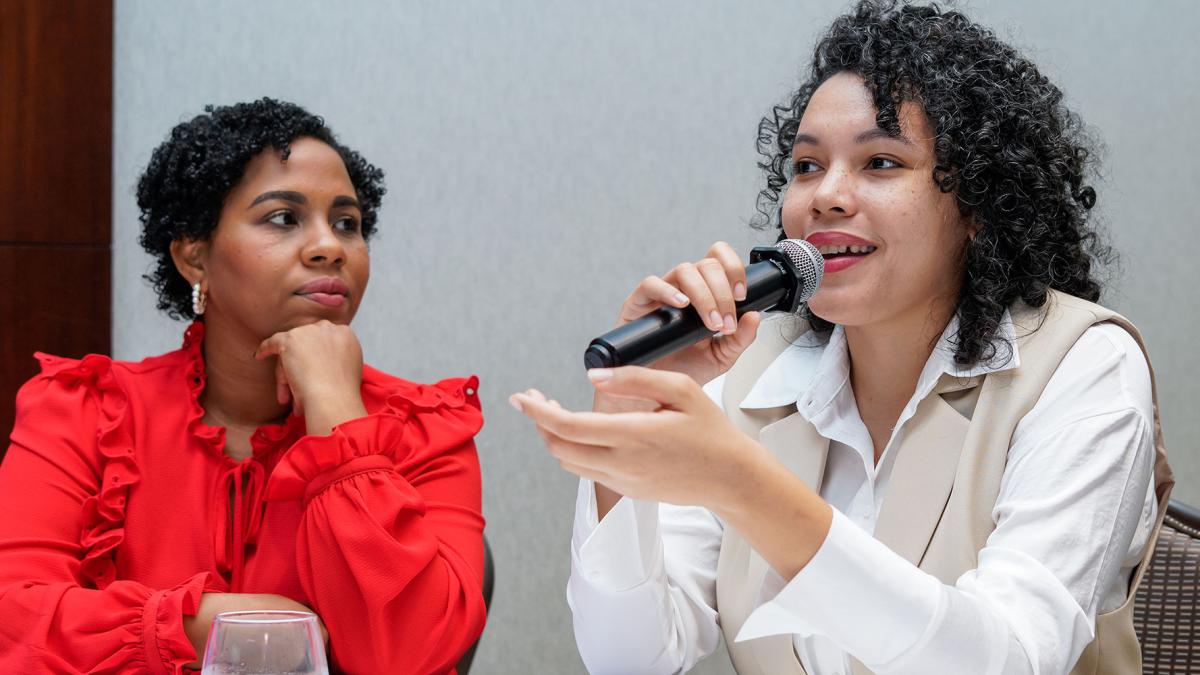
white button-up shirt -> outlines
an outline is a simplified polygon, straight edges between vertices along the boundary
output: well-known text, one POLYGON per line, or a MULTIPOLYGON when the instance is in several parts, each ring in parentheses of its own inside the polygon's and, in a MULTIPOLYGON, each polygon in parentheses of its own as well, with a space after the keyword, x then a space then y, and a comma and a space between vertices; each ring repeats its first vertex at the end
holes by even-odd
MULTIPOLYGON (((738 633, 737 640, 790 633, 805 670, 811 675, 849 674, 851 654, 880 675, 944 673, 1066 674, 1093 636, 1096 615, 1120 607, 1155 520, 1153 410, 1150 376, 1142 351, 1127 332, 1111 323, 1090 327, 1067 354, 1036 405, 1017 425, 993 515, 997 527, 978 556, 979 565, 948 586, 911 564, 872 537, 906 423, 943 373, 969 377, 1019 366, 1011 319, 1006 315, 999 335, 1007 340, 992 360, 967 369, 954 364, 951 340, 958 323, 952 320, 931 355, 878 463, 851 389, 845 333, 838 326, 825 338, 811 332, 802 336, 765 370, 739 406, 765 408, 792 404, 831 443, 820 494, 835 509, 831 531, 811 562, 790 580, 769 571, 754 610, 738 633)), ((599 524, 593 485, 584 479, 579 488, 572 544, 572 569, 567 591, 580 655, 592 673, 674 673, 684 671, 715 649, 720 639, 715 583, 723 523, 705 508, 621 499, 599 524)), ((720 405, 722 377, 704 388, 720 405)))

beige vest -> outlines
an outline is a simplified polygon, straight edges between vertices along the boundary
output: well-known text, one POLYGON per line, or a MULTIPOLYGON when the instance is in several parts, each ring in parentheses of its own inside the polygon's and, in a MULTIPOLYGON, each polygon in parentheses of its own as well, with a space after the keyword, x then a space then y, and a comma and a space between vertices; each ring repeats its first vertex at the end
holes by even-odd
MULTIPOLYGON (((964 380, 944 375, 931 394, 919 403, 901 445, 892 449, 896 461, 874 536, 912 563, 949 585, 977 565, 977 556, 995 525, 990 514, 998 495, 1013 431, 1023 416, 1032 408, 1065 354, 1091 325, 1109 321, 1127 330, 1146 351, 1137 329, 1123 317, 1092 303, 1053 291, 1043 309, 1022 307, 1013 311, 1020 362, 1018 368, 964 380)), ((799 321, 788 330, 782 322, 765 322, 756 340, 728 374, 723 394, 726 413, 741 429, 759 441, 815 491, 820 490, 829 442, 791 405, 768 409, 739 409, 739 404, 768 365, 808 327, 799 321)), ((727 527, 722 541, 717 572, 717 599, 720 621, 732 662, 739 675, 804 675, 790 634, 736 642, 735 638, 752 609, 769 566, 737 532, 727 527)), ((1071 675, 1126 675, 1141 672, 1141 653, 1132 622, 1132 601, 1151 556, 1173 481, 1166 461, 1155 392, 1155 485, 1159 502, 1158 523, 1133 580, 1125 604, 1097 617, 1096 636, 1080 657, 1071 675)), ((868 675, 871 671, 852 658, 854 675, 868 675)))

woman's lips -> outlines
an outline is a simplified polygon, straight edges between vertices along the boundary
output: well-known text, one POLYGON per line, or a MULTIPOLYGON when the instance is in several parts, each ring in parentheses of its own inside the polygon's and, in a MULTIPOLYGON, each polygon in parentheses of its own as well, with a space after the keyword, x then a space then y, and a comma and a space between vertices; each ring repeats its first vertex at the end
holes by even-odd
POLYGON ((294 292, 295 294, 323 305, 333 307, 340 306, 346 302, 349 294, 349 287, 339 279, 331 277, 326 277, 308 282, 294 292))
POLYGON ((345 295, 317 292, 303 293, 297 294, 302 297, 326 306, 337 307, 345 303, 347 299, 345 295))
POLYGON ((826 274, 838 273, 856 264, 876 251, 877 247, 874 243, 862 238, 845 232, 831 231, 823 231, 814 233, 805 239, 821 251, 824 261, 824 270, 826 274))
POLYGON ((845 255, 838 255, 830 257, 825 257, 824 264, 824 273, 827 275, 842 271, 860 262, 871 254, 860 254, 856 255, 850 254, 845 255))

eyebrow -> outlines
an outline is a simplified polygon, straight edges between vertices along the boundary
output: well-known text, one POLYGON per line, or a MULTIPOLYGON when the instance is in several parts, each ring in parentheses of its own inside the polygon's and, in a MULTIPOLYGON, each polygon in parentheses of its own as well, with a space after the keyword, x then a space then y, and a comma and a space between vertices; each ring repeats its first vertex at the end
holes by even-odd
POLYGON ((874 140, 892 140, 900 142, 906 145, 912 146, 913 144, 910 140, 901 134, 893 135, 883 129, 877 127, 861 133, 855 138, 856 143, 865 143, 874 140))
MULTIPOLYGON (((875 128, 862 132, 855 137, 855 142, 859 144, 881 139, 886 140, 894 140, 909 146, 914 145, 911 141, 902 135, 893 136, 883 129, 875 128)), ((806 133, 798 133, 794 140, 794 145, 807 144, 820 146, 820 142, 817 137, 806 133)))
POLYGON ((307 204, 307 199, 302 193, 291 191, 269 191, 261 194, 253 200, 250 206, 253 207, 263 202, 276 199, 290 202, 301 205, 307 204))
MULTIPOLYGON (((301 193, 293 191, 269 191, 261 194, 252 201, 251 207, 255 206, 266 201, 277 199, 301 205, 307 205, 308 201, 305 195, 301 193)), ((348 206, 361 209, 360 203, 353 197, 342 195, 334 199, 332 205, 335 208, 348 206)))

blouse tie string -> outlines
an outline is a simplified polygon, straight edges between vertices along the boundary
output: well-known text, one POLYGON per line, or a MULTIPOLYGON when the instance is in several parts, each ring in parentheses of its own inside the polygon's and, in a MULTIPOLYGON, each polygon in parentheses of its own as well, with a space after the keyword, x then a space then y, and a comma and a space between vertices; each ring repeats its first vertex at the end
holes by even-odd
POLYGON ((262 499, 265 480, 265 470, 259 462, 252 459, 235 464, 224 471, 219 482, 225 496, 223 501, 227 504, 232 500, 232 509, 226 511, 227 534, 222 543, 225 551, 218 551, 218 560, 223 570, 230 573, 230 592, 242 592, 246 545, 254 541, 262 523, 262 499))

